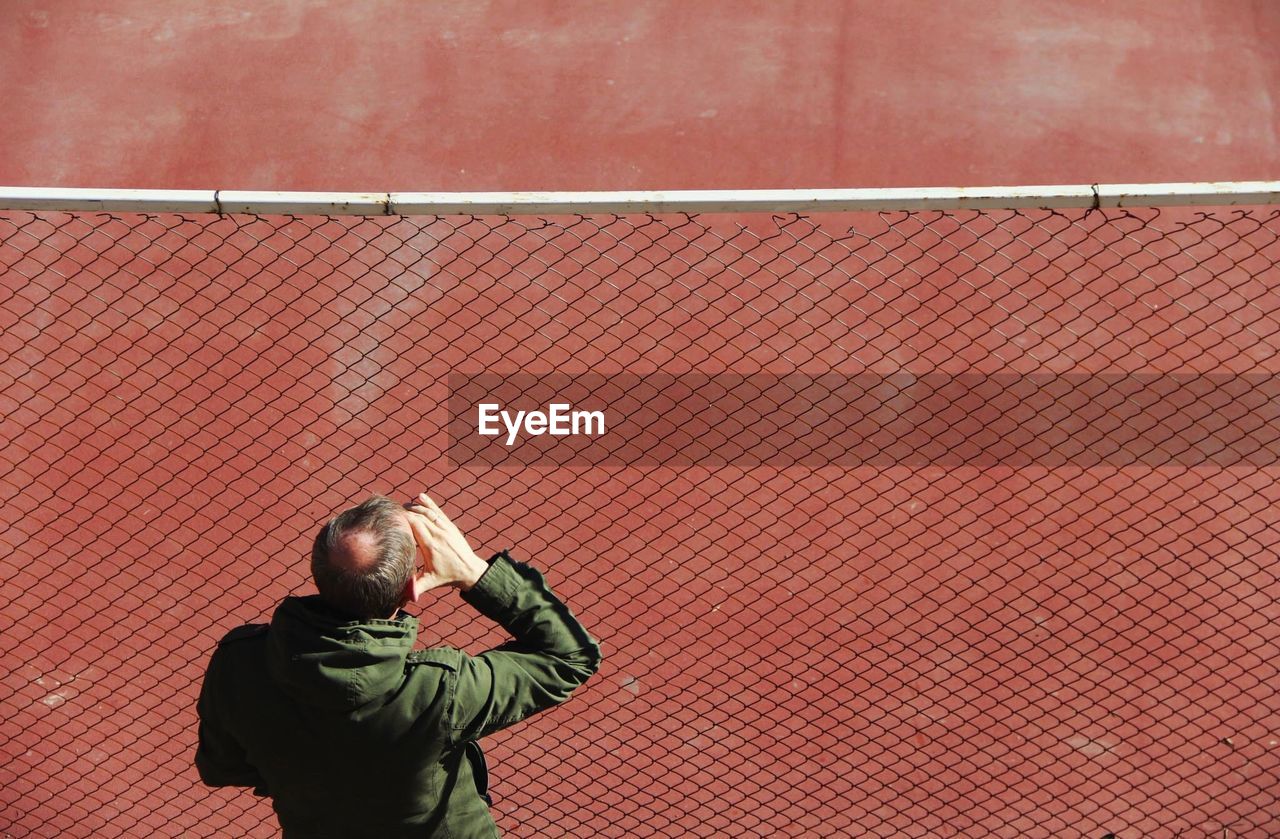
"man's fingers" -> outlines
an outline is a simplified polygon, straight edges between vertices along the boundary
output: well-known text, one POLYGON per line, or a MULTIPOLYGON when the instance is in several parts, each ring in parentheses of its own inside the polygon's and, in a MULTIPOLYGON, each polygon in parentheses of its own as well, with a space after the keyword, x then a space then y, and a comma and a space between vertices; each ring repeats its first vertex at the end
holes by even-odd
POLYGON ((431 522, 429 518, 416 510, 410 509, 405 512, 412 514, 405 517, 411 529, 415 534, 420 530, 425 530, 431 526, 431 522))
POLYGON ((404 505, 406 508, 413 507, 423 507, 423 508, 439 510, 438 504, 424 492, 419 494, 404 505))
POLYGON ((406 507, 407 512, 413 513, 419 525, 424 526, 433 533, 439 531, 448 520, 442 521, 442 516, 434 511, 427 508, 415 505, 406 507))
POLYGON ((447 520, 439 506, 428 496, 424 493, 421 493, 416 501, 412 501, 405 505, 407 509, 409 509, 419 512, 434 521, 447 520))
POLYGON ((419 499, 424 506, 438 514, 443 516, 443 512, 435 500, 434 500, 424 492, 419 495, 419 499))
POLYGON ((413 510, 407 510, 406 518, 414 541, 427 563, 431 562, 433 555, 432 545, 439 541, 438 529, 427 517, 413 510))

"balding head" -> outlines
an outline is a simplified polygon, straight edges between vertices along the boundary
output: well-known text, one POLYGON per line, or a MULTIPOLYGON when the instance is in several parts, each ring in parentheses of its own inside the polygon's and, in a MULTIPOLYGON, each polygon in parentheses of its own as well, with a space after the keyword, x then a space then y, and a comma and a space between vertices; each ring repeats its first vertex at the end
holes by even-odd
POLYGON ((402 507, 389 498, 374 496, 361 504, 338 515, 321 529, 313 545, 311 565, 313 577, 322 598, 336 609, 355 618, 366 619, 391 617, 404 602, 406 590, 414 568, 416 549, 402 507))
POLYGON ((349 530, 343 533, 337 533, 336 545, 330 555, 331 562, 346 573, 358 573, 366 571, 375 565, 381 548, 381 540, 373 530, 349 530))

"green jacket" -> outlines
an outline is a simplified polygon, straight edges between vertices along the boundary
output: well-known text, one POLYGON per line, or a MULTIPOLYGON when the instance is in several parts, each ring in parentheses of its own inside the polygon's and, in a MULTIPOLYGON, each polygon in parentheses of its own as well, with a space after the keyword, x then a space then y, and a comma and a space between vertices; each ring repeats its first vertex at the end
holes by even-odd
POLYGON ((492 558, 489 569, 463 599, 511 633, 516 640, 474 657, 451 647, 412 652, 419 624, 415 618, 352 621, 327 609, 318 596, 285 598, 268 624, 241 627, 226 635, 212 656, 199 697, 199 744, 195 760, 201 779, 210 786, 252 786, 258 795, 270 795, 285 837, 494 837, 498 832, 487 805, 487 776, 477 739, 563 702, 598 669, 602 657, 597 643, 549 589, 539 571, 510 559, 505 551, 492 558))

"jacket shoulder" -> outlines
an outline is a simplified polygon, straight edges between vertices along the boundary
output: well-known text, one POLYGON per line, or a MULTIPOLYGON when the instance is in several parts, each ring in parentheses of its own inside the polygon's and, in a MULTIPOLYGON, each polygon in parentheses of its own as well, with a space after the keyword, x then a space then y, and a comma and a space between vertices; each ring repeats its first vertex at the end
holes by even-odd
POLYGON ((219 642, 219 647, 237 642, 265 636, 269 628, 269 624, 248 624, 231 629, 219 642))
POLYGON ((463 654, 461 650, 447 647, 439 647, 410 653, 406 660, 408 665, 426 665, 438 667, 453 672, 460 670, 463 654))

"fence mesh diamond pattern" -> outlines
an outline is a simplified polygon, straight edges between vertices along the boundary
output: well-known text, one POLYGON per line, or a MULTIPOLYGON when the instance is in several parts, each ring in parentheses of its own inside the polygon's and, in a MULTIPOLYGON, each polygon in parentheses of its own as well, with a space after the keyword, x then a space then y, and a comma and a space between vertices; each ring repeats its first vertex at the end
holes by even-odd
MULTIPOLYGON (((278 830, 268 804, 245 791, 204 789, 193 770, 196 692, 212 646, 233 625, 264 620, 282 595, 309 591, 306 553, 321 522, 374 491, 402 497, 427 486, 485 553, 505 547, 538 566, 604 645, 604 669, 567 704, 486 741, 498 825, 511 836, 1260 837, 1280 835, 1280 654, 1277 378, 1280 371, 1280 213, 1249 210, 1025 211, 794 216, 318 217, 0 213, 0 834, 18 836, 271 836, 278 830), (602 387, 655 375, 772 377, 771 404, 785 411, 787 382, 836 382, 860 410, 803 457, 804 434, 769 449, 772 436, 690 412, 625 444, 636 450, 582 463, 450 447, 450 376, 589 376, 602 387)), ((502 639, 451 595, 423 605, 423 642, 480 650, 502 639)))

